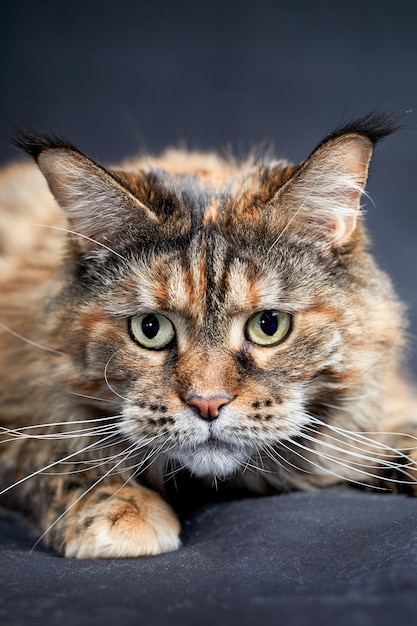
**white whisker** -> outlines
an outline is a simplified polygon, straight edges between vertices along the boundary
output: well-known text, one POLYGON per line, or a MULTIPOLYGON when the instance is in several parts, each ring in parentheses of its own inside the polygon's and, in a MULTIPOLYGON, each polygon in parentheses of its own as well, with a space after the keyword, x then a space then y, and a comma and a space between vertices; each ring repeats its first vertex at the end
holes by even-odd
POLYGON ((113 249, 101 242, 82 233, 65 228, 51 225, 35 224, 41 227, 46 227, 63 232, 74 235, 78 237, 89 241, 102 248, 107 250, 127 263, 127 259, 113 249))
POLYGON ((2 495, 21 484, 34 477, 38 475, 42 474, 46 471, 58 465, 63 461, 66 461, 75 457, 83 453, 96 447, 106 441, 114 437, 114 432, 98 441, 93 442, 83 448, 77 450, 57 460, 50 463, 22 478, 0 491, 0 495, 2 495))
MULTIPOLYGON (((341 453, 362 461, 368 461, 373 464, 371 465, 361 463, 357 460, 349 460, 349 466, 361 467, 378 470, 382 468, 395 469, 399 468, 399 464, 382 457, 378 458, 373 457, 358 451, 358 449, 354 450, 348 450, 345 448, 312 436, 303 433, 303 440, 311 441, 327 450, 331 450, 335 452, 341 452, 341 453)), ((340 457, 315 449, 315 452, 323 457, 336 462, 340 461, 340 457)))
POLYGON ((417 448, 417 446, 407 446, 407 448, 393 448, 382 442, 377 441, 368 436, 385 437, 394 437, 407 438, 417 442, 417 437, 409 433, 366 431, 361 432, 348 430, 342 428, 325 422, 312 415, 309 415, 309 419, 323 428, 327 428, 347 438, 350 438, 370 447, 381 449, 381 448, 398 456, 398 452, 406 451, 410 451, 417 448))
POLYGON ((32 346, 51 353, 58 355, 65 355, 65 353, 61 351, 49 347, 34 341, 26 337, 15 331, 0 321, 0 326, 9 333, 24 342, 32 346))
POLYGON ((73 391, 54 385, 48 383, 39 379, 30 377, 30 380, 48 388, 54 391, 58 391, 60 393, 73 396, 79 397, 84 399, 97 401, 102 403, 113 404, 119 404, 117 400, 111 400, 107 398, 102 398, 100 397, 73 391))
POLYGON ((291 472, 292 469, 294 469, 298 472, 309 474, 313 474, 312 470, 309 470, 293 463, 279 452, 277 448, 270 445, 265 445, 262 449, 265 454, 275 463, 281 467, 286 471, 291 472), (291 469, 286 468, 285 465, 289 466, 291 469))
MULTIPOLYGON (((384 477, 377 473, 367 471, 362 467, 367 467, 353 461, 349 462, 338 457, 316 449, 308 447, 293 438, 290 442, 291 446, 295 446, 305 451, 327 460, 334 464, 351 470, 360 473, 373 479, 380 480, 384 477)), ((396 484, 416 484, 416 479, 406 471, 406 466, 400 463, 396 463, 388 460, 374 458, 365 456, 365 459, 377 464, 369 469, 383 469, 394 470, 409 478, 411 480, 402 480, 390 477, 389 481, 396 484)), ((315 465, 321 469, 334 475, 338 475, 326 467, 315 465)), ((320 445, 324 445, 322 441, 318 441, 314 438, 309 439, 320 445)), ((351 476, 342 476, 343 479, 352 482, 351 476)), ((310 463, 314 464, 310 458, 303 457, 310 463)), ((348 451, 350 457, 353 453, 348 451)), ((338 451, 344 451, 339 448, 338 451)), ((294 453, 296 451, 291 448, 294 453)))
POLYGON ((105 367, 104 372, 104 378, 107 386, 112 393, 117 396, 123 400, 127 402, 128 400, 127 398, 121 395, 112 388, 110 384, 108 379, 107 372, 109 365, 113 358, 123 350, 120 349, 115 352, 108 360, 105 367))
POLYGON ((118 434, 118 428, 115 424, 114 426, 101 426, 56 433, 30 434, 23 432, 17 432, 12 429, 8 429, 4 427, 0 427, 0 432, 10 435, 10 439, 2 440, 0 444, 19 439, 46 440, 62 440, 70 438, 74 438, 91 437, 93 435, 110 434, 108 433, 118 434))
MULTIPOLYGON (((294 445, 308 452, 311 452, 322 458, 326 458, 326 456, 295 441, 291 439, 288 443, 280 442, 280 445, 289 451, 289 452, 298 456, 308 464, 317 469, 322 473, 325 473, 333 476, 339 480, 345 482, 347 481, 362 487, 370 487, 369 483, 363 482, 346 475, 340 474, 329 468, 317 463, 307 456, 305 456, 300 452, 292 448, 289 444, 294 445)), ((335 461, 335 463, 348 469, 352 469, 349 465, 341 461, 335 461)), ((374 475, 362 470, 355 470, 365 475, 375 478, 374 475)), ((388 489, 384 487, 373 485, 374 488, 383 491, 388 491, 388 489)), ((379 478, 381 477, 377 476, 375 477, 379 478)))
POLYGON ((98 422, 105 422, 117 419, 121 415, 112 415, 108 416, 89 418, 81 420, 71 420, 48 422, 19 427, 12 430, 17 433, 35 429, 44 428, 48 428, 62 426, 66 427, 76 425, 86 424, 90 424, 98 422))
MULTIPOLYGON (((30 220, 25 220, 25 224, 35 227, 44 228, 61 232, 73 235, 82 239, 87 240, 100 247, 107 250, 127 263, 127 259, 113 249, 107 245, 101 242, 82 233, 63 227, 51 224, 47 224, 29 221, 30 220)), ((1 214, 1 218, 8 221, 16 224, 17 226, 21 224, 21 220, 17 220, 7 216, 1 214)))
POLYGON ((375 457, 387 458, 391 457, 394 458, 398 458, 398 451, 388 453, 387 451, 381 453, 381 447, 371 440, 369 441, 362 441, 355 437, 344 434, 339 437, 335 436, 323 431, 318 432, 316 428, 307 426, 304 425, 303 432, 308 431, 312 432, 314 435, 313 439, 319 443, 323 442, 323 438, 337 442, 342 446, 341 449, 344 453, 354 454, 352 451, 360 450, 365 451, 357 445, 360 444, 368 447, 367 453, 370 454, 369 448, 374 448, 376 449, 371 451, 375 457))

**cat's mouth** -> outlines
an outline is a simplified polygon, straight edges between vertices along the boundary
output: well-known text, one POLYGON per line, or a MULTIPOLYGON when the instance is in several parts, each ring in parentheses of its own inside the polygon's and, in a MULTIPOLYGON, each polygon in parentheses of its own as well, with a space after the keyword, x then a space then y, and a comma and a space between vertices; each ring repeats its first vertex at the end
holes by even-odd
POLYGON ((241 446, 236 447, 211 436, 206 442, 194 445, 182 445, 172 452, 172 457, 193 474, 198 477, 214 477, 220 479, 224 479, 230 477, 247 462, 251 455, 249 448, 241 446))

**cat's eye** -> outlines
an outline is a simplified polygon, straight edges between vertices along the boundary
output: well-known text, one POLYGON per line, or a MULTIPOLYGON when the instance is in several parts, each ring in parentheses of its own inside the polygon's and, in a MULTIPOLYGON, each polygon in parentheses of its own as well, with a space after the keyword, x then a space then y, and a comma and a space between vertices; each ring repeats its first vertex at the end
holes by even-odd
POLYGON ((255 314, 247 321, 245 333, 248 340, 256 345, 268 347, 277 345, 286 338, 290 331, 291 327, 291 315, 287 313, 274 310, 266 310, 255 314))
POLYGON ((150 350, 161 350, 168 347, 171 343, 175 336, 175 331, 173 325, 167 317, 154 313, 145 315, 140 315, 132 317, 129 322, 129 330, 131 336, 140 346, 150 350))

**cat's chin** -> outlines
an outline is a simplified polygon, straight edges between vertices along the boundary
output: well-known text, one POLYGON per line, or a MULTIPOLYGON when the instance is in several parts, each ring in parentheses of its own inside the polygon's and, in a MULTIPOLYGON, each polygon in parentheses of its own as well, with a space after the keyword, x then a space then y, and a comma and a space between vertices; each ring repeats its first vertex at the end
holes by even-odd
POLYGON ((235 474, 247 461, 249 456, 249 452, 241 449, 235 450, 228 447, 219 445, 202 445, 194 449, 185 450, 183 449, 178 450, 175 455, 176 460, 184 467, 190 471, 192 475, 199 477, 211 477, 221 479, 225 479, 235 474))

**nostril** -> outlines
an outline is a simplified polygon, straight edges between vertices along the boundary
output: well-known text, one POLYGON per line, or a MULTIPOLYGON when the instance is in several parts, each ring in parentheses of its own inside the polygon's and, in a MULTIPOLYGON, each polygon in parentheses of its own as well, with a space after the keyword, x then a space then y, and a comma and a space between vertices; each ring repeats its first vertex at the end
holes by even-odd
POLYGON ((227 393, 214 396, 209 396, 205 397, 192 394, 184 398, 186 403, 197 408, 202 418, 208 421, 213 421, 219 416, 219 408, 224 405, 229 403, 233 398, 227 393))

